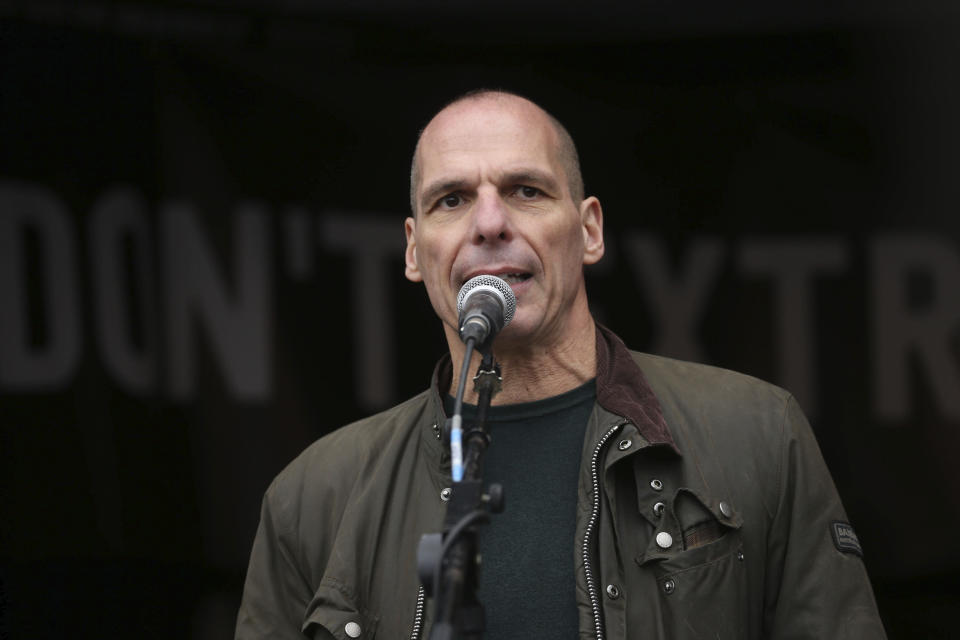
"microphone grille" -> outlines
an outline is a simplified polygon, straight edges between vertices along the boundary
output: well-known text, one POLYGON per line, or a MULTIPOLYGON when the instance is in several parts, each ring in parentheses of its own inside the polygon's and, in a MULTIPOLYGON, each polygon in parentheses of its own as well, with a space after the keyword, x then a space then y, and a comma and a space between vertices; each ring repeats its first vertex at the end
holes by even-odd
POLYGON ((470 293, 480 288, 493 292, 501 298, 504 310, 504 327, 508 325, 514 316, 516 308, 516 298, 509 284, 502 279, 492 275, 482 274, 472 278, 463 285, 459 292, 457 302, 458 312, 462 312, 464 304, 470 293))

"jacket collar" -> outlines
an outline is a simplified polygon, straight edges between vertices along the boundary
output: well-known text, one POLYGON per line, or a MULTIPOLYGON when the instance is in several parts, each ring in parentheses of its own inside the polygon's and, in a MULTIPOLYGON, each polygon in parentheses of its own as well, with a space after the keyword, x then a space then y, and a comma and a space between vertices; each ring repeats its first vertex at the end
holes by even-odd
MULTIPOLYGON (((596 323, 597 403, 608 412, 623 417, 635 426, 640 435, 651 444, 666 444, 679 454, 679 450, 671 435, 659 402, 642 371, 621 339, 608 329, 596 323)), ((436 425, 442 427, 446 417, 443 411, 442 395, 450 386, 453 374, 450 356, 446 353, 437 364, 434 370, 431 383, 431 397, 436 425)))
POLYGON ((597 403, 609 412, 627 419, 650 444, 667 444, 679 454, 679 450, 670 433, 659 402, 642 371, 621 339, 608 329, 598 323, 596 327, 597 403))

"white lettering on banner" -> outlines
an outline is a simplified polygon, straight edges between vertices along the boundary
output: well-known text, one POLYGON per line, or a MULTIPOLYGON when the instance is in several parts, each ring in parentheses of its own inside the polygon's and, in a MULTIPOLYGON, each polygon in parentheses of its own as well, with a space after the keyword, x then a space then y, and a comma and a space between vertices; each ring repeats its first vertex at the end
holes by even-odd
POLYGON ((104 365, 114 380, 130 392, 144 392, 157 389, 157 341, 155 279, 153 256, 154 243, 148 222, 146 204, 132 189, 117 189, 108 192, 95 203, 89 222, 89 238, 94 318, 94 327, 104 365), (125 268, 125 241, 130 243, 133 272, 128 274, 125 268), (139 348, 134 341, 134 321, 139 321, 143 344, 139 348), (128 312, 132 307, 137 313, 128 312), (131 294, 135 299, 127 300, 131 294))
POLYGON ((394 400, 395 390, 393 382, 395 362, 393 310, 394 301, 387 284, 390 260, 404 253, 402 217, 351 213, 329 213, 321 218, 321 239, 326 248, 336 251, 347 251, 352 257, 353 297, 351 315, 354 319, 354 346, 356 355, 354 379, 357 398, 362 407, 370 409, 384 407, 394 400))
POLYGON ((76 264, 74 231, 66 209, 58 198, 46 188, 5 182, 0 184, 0 385, 7 391, 45 391, 63 388, 69 385, 79 360, 81 348, 80 313, 76 264), (27 232, 32 232, 37 241, 40 277, 36 279, 38 290, 33 292, 40 300, 40 318, 30 318, 27 265, 27 232), (31 327, 45 327, 43 343, 35 345, 31 335, 31 327))
POLYGON ((220 364, 226 385, 235 397, 248 401, 268 400, 272 392, 272 341, 273 335, 272 262, 269 250, 271 239, 266 213, 261 207, 251 204, 240 205, 234 218, 232 259, 235 277, 231 287, 225 283, 213 259, 213 251, 204 238, 191 205, 180 203, 164 207, 161 217, 161 241, 164 269, 166 327, 168 334, 168 381, 174 399, 191 399, 197 388, 195 378, 198 347, 195 337, 197 328, 202 326, 220 364))
POLYGON ((904 420, 910 411, 910 362, 912 358, 924 373, 924 381, 932 389, 937 408, 947 417, 960 420, 960 369, 957 356, 960 339, 960 259, 955 246, 945 238, 929 235, 896 235, 888 234, 874 238, 870 246, 874 307, 872 315, 876 322, 874 350, 876 361, 876 373, 874 379, 874 395, 878 417, 889 420, 904 420), (927 279, 929 285, 928 299, 910 304, 911 276, 927 279))
MULTIPOLYGON (((44 186, 0 181, 0 392, 41 393, 68 387, 76 374, 85 335, 91 335, 107 375, 133 394, 165 393, 177 401, 191 401, 203 387, 197 379, 201 352, 209 353, 231 399, 247 402, 268 402, 274 394, 274 278, 281 275, 297 281, 320 278, 318 251, 349 255, 352 285, 348 316, 353 332, 355 401, 365 410, 379 409, 396 401, 395 301, 390 282, 404 249, 401 216, 335 211, 316 216, 302 207, 291 207, 272 219, 263 205, 244 204, 223 224, 216 225, 229 237, 221 254, 209 240, 199 212, 189 203, 164 204, 153 218, 146 203, 129 187, 110 189, 94 203, 78 246, 76 217, 44 186), (281 235, 281 255, 273 259, 273 230, 281 235), (90 302, 81 299, 83 278, 89 278, 90 302), (93 327, 82 332, 87 303, 93 327), (77 255, 90 256, 82 265, 77 255)), ((710 360, 700 341, 702 320, 713 301, 717 280, 726 268, 742 278, 768 277, 774 286, 772 317, 775 326, 778 364, 776 382, 790 389, 809 413, 817 413, 817 278, 848 276, 853 251, 860 249, 868 259, 867 284, 872 292, 867 334, 872 336, 874 412, 879 420, 905 422, 921 400, 910 394, 927 389, 936 411, 949 420, 960 420, 960 252, 955 240, 943 236, 903 233, 880 235, 859 248, 836 236, 748 237, 739 242, 735 260, 727 260, 733 245, 715 237, 696 237, 680 250, 674 267, 663 238, 647 233, 626 233, 609 254, 625 259, 656 328, 653 352, 695 360, 710 360)), ((617 275, 610 267, 592 271, 594 283, 617 275)), ((746 336, 759 327, 743 327, 746 336)))
POLYGON ((698 339, 698 327, 713 283, 721 271, 724 249, 717 238, 696 238, 685 252, 686 262, 676 275, 672 272, 663 242, 655 236, 637 233, 626 236, 626 256, 648 302, 648 307, 655 319, 657 331, 651 351, 676 358, 703 362, 705 357, 698 339))
POLYGON ((816 416, 819 403, 815 388, 816 368, 814 357, 816 342, 814 334, 814 300, 812 281, 816 275, 835 275, 843 272, 847 266, 846 249, 839 239, 832 237, 804 238, 772 238, 752 238, 743 242, 739 255, 739 266, 743 273, 752 276, 770 276, 775 282, 775 314, 777 318, 779 352, 778 383, 791 391, 808 413, 816 416))

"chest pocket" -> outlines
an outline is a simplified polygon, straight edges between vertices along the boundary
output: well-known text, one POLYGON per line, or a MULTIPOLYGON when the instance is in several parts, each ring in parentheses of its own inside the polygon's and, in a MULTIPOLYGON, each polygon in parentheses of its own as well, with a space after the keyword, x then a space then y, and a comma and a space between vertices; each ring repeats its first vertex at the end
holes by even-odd
POLYGON ((349 589, 335 580, 326 577, 316 592, 308 608, 303 630, 307 636, 316 640, 328 640, 332 638, 339 640, 371 640, 375 639, 379 616, 355 606, 355 599, 351 597, 349 589))
POLYGON ((748 605, 746 585, 747 575, 741 537, 742 521, 731 505, 724 501, 712 502, 687 489, 679 489, 670 504, 665 505, 660 530, 654 535, 638 563, 651 572, 656 580, 662 624, 668 638, 697 638, 740 639, 747 636, 748 605))

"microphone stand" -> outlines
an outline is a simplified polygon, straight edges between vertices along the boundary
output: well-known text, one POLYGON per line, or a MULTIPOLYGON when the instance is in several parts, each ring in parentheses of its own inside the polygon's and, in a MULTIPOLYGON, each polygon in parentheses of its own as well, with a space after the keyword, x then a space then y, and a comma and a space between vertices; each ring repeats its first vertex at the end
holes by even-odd
MULTIPOLYGON (((485 423, 492 396, 500 390, 500 368, 494 361, 490 341, 481 348, 482 361, 474 382, 479 397, 476 421, 464 433, 463 478, 458 482, 454 482, 445 517, 443 534, 424 534, 418 548, 418 572, 426 593, 435 599, 435 618, 429 640, 474 640, 482 638, 485 627, 484 610, 476 595, 479 577, 480 559, 477 549, 477 525, 489 522, 489 514, 502 512, 504 504, 503 490, 499 484, 492 484, 487 494, 483 492, 483 458, 490 441, 485 423)), ((463 389, 473 347, 472 338, 468 342, 458 390, 457 407, 462 405, 463 389)))

